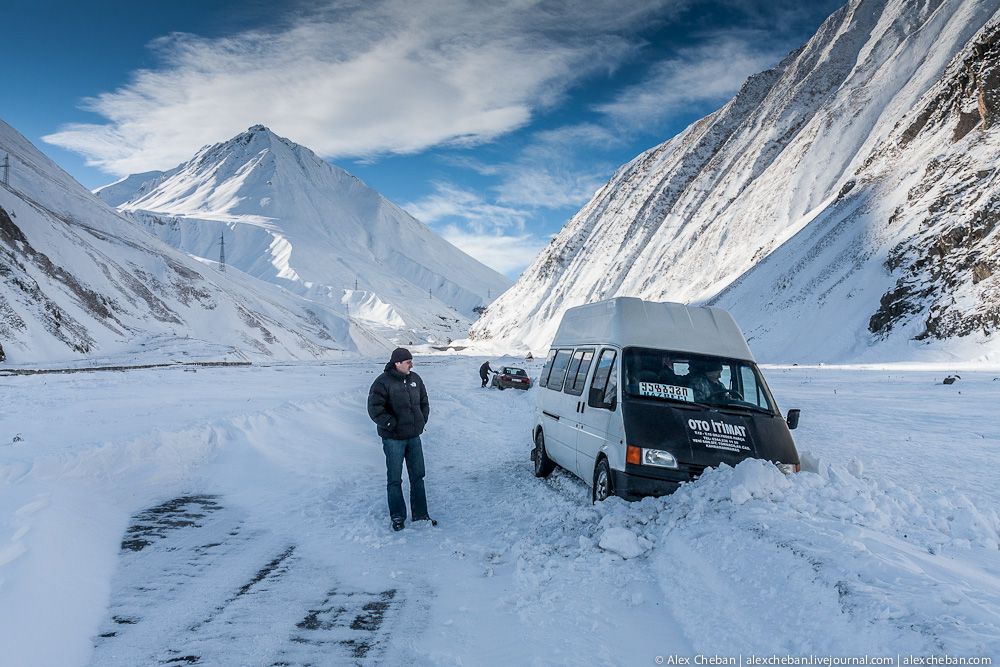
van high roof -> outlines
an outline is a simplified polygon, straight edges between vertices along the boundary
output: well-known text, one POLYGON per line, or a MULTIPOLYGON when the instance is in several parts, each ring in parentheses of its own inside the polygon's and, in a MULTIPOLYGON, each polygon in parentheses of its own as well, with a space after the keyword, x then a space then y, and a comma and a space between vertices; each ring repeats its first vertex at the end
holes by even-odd
POLYGON ((644 301, 634 297, 619 297, 567 309, 555 336, 552 347, 598 344, 608 344, 620 347, 634 346, 665 349, 754 361, 753 356, 741 331, 729 313, 721 308, 692 306, 677 303, 644 301))

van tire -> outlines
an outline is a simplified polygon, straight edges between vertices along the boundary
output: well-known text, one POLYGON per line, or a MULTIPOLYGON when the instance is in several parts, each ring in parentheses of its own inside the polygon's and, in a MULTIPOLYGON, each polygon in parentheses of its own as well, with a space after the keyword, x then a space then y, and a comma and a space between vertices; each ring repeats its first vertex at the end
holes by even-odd
POLYGON ((534 462, 534 476, 541 478, 548 477, 554 469, 556 464, 547 456, 545 449, 543 432, 540 428, 536 433, 535 438, 535 447, 532 458, 534 462))
POLYGON ((612 477, 610 467, 606 458, 601 458, 598 462, 595 468, 593 484, 592 497, 593 502, 602 502, 614 495, 614 490, 612 484, 612 477))

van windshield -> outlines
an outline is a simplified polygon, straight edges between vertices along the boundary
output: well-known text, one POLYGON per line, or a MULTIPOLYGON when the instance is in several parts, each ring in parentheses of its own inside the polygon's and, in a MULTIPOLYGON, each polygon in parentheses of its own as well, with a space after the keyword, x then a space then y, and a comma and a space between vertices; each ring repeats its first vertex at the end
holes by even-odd
POLYGON ((773 401, 759 371, 753 362, 712 356, 647 348, 630 347, 624 350, 623 393, 626 397, 749 409, 774 413, 773 401))

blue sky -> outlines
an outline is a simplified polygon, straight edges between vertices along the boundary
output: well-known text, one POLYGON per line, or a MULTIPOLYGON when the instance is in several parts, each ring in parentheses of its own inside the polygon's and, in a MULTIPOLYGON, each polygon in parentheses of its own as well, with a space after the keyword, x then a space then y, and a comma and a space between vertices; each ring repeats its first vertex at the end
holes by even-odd
POLYGON ((259 122, 355 174, 472 255, 513 278, 620 165, 724 104, 750 74, 766 69, 806 41, 842 0, 580 0, 491 2, 478 0, 216 1, 150 3, 7 0, 4 11, 4 66, 0 116, 90 189, 128 174, 177 166, 205 144, 221 142, 259 122))

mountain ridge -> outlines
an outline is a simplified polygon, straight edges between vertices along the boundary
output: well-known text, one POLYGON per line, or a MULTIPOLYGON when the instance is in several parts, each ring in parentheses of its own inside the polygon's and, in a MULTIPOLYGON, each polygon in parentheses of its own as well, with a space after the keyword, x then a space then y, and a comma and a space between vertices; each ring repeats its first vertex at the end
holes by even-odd
MULTIPOLYGON (((900 320, 888 335, 868 329, 872 318, 899 277, 884 259, 911 232, 898 223, 884 233, 907 173, 920 169, 933 151, 956 151, 950 137, 921 135, 933 148, 906 153, 905 162, 875 173, 878 152, 899 141, 897 126, 923 106, 965 53, 996 25, 1000 2, 959 0, 852 0, 823 23, 813 38, 772 69, 750 78, 728 104, 626 164, 569 222, 518 281, 472 328, 471 338, 540 350, 546 346, 565 307, 613 296, 714 304, 732 309, 765 360, 841 362, 975 357, 993 353, 992 327, 982 331, 977 343, 955 337, 915 340, 913 318, 927 314, 932 304, 911 302, 906 324, 900 320), (805 267, 793 273, 777 266, 779 258, 784 265, 805 267), (893 203, 888 212, 874 202, 893 203)), ((967 112, 970 93, 942 84, 967 112)), ((997 135, 990 127, 978 127, 989 144, 997 135)), ((949 222, 939 218, 930 227, 943 229, 949 222)), ((948 122, 958 122, 958 112, 952 111, 948 122)))

